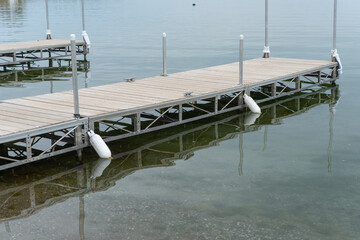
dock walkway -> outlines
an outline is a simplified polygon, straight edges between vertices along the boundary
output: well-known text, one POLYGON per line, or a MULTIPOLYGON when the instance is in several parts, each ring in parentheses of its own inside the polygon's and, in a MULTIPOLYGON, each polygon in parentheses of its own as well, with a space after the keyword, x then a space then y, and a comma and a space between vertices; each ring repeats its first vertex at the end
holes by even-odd
POLYGON ((8 168, 66 152, 82 148, 89 145, 86 135, 87 129, 93 129, 109 141, 169 127, 245 107, 242 101, 242 95, 245 91, 259 103, 264 102, 310 88, 320 84, 335 81, 337 63, 329 61, 276 58, 258 58, 244 61, 243 84, 239 84, 239 62, 178 73, 136 80, 132 82, 122 82, 79 90, 80 119, 74 119, 74 105, 72 91, 29 97, 19 98, 0 101, 0 146, 6 146, 10 143, 15 150, 10 153, 8 148, 5 152, 5 156, 0 154, 0 158, 6 162, 0 169, 8 168), (81 140, 74 144, 73 133, 76 128, 81 128, 81 140), (35 149, 36 143, 40 146, 41 150, 35 149), (67 143, 60 146, 54 147, 62 142, 67 143), (111 130, 118 133, 106 134, 111 130), (46 138, 50 147, 46 146, 46 138), (37 139, 42 139, 39 145, 37 139))
MULTIPOLYGON (((54 59, 58 58, 67 57, 71 56, 70 41, 68 40, 63 40, 49 39, 47 40, 40 40, 8 43, 0 44, 0 66, 3 66, 5 70, 7 66, 27 63, 35 61, 54 59)), ((86 55, 87 53, 86 43, 83 41, 76 41, 76 53, 86 55)))

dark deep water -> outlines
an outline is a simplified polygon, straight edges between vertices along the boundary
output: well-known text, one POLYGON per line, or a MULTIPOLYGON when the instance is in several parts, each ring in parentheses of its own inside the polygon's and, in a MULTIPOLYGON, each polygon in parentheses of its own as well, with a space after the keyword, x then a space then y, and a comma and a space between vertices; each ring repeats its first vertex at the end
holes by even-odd
MULTIPOLYGON (((338 88, 321 88, 314 92, 295 95, 263 106, 263 113, 251 127, 245 124, 250 115, 233 113, 109 144, 115 158, 111 162, 99 159, 92 149, 84 150, 84 163, 78 163, 73 153, 0 173, 0 239, 360 239, 360 133, 359 129, 360 111, 359 95, 360 83, 360 53, 358 44, 360 40, 360 3, 348 0, 338 2, 338 38, 337 45, 344 67, 344 73, 337 82, 338 88), (106 167, 101 173, 101 166, 106 167)), ((263 1, 215 1, 164 1, 86 0, 86 29, 91 39, 90 68, 79 71, 80 87, 89 87, 117 82, 131 76, 139 78, 157 75, 161 72, 161 32, 168 32, 168 72, 175 72, 237 61, 239 34, 245 34, 245 58, 249 59, 261 56, 264 41, 263 34, 263 1)), ((270 44, 272 56, 313 59, 329 59, 332 42, 332 1, 286 0, 271 0, 270 5, 270 44)), ((44 39, 46 26, 44 0, 0 0, 0 43, 44 39)), ((23 72, 0 77, 0 100, 67 90, 71 89, 71 71, 64 62, 61 67, 23 72)), ((80 40, 81 28, 81 1, 49 0, 51 30, 54 38, 66 39, 74 32, 80 40)))

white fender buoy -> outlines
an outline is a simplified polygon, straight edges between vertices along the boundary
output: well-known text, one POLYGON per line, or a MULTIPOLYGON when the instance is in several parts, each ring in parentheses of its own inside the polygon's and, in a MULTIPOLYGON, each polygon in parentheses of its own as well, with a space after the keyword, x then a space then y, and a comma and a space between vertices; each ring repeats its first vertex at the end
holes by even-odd
POLYGON ((252 113, 245 115, 244 124, 245 126, 249 126, 254 124, 256 120, 260 115, 259 113, 254 113, 250 112, 252 113))
POLYGON ((246 94, 244 94, 243 99, 244 97, 244 101, 247 107, 249 107, 250 110, 254 113, 261 113, 261 109, 260 108, 252 98, 246 94))
POLYGON ((97 134, 96 134, 91 130, 90 130, 86 133, 88 133, 90 140, 90 142, 93 147, 101 159, 102 158, 111 158, 111 152, 110 150, 102 138, 97 134))
POLYGON ((102 176, 103 173, 106 168, 110 165, 111 161, 111 159, 109 158, 100 158, 96 163, 92 170, 92 173, 91 178, 96 178, 102 176))

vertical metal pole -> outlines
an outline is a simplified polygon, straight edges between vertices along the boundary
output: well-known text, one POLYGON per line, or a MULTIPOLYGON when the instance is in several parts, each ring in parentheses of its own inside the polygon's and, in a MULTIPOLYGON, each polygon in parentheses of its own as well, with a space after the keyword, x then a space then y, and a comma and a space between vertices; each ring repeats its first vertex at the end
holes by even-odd
POLYGON ((265 0, 265 44, 263 52, 263 58, 269 58, 270 56, 270 51, 268 39, 268 0, 265 0))
MULTIPOLYGON (((80 118, 79 105, 78 82, 77 77, 77 68, 76 53, 75 34, 71 34, 70 38, 71 40, 71 52, 72 72, 73 93, 74 107, 74 116, 77 120, 78 119, 80 118)), ((75 139, 75 145, 79 145, 82 144, 82 125, 80 125, 75 129, 74 133, 75 139)), ((78 161, 82 161, 82 150, 78 148, 77 153, 78 161)))
POLYGON ((85 26, 85 15, 84 4, 84 0, 81 0, 82 10, 82 33, 83 39, 85 43, 85 46, 84 44, 83 49, 84 61, 87 61, 87 57, 86 57, 89 52, 90 46, 90 40, 88 34, 86 33, 85 26))
POLYGON ((265 46, 268 46, 268 0, 265 0, 265 46))
POLYGON ((46 35, 46 39, 51 39, 51 31, 49 25, 49 21, 48 6, 48 0, 45 0, 46 10, 46 14, 47 26, 46 35))
POLYGON ((84 0, 81 1, 82 5, 82 31, 85 31, 85 24, 84 9, 84 0))
POLYGON ((240 85, 243 84, 243 45, 244 35, 240 35, 240 39, 239 54, 239 83, 240 85))
POLYGON ((336 50, 336 36, 337 20, 337 0, 334 0, 334 11, 333 16, 334 14, 333 19, 333 51, 336 50))
POLYGON ((74 108, 74 117, 76 118, 80 118, 79 107, 78 87, 77 76, 77 72, 76 53, 75 38, 75 34, 71 34, 70 39, 71 37, 71 52, 72 70, 72 74, 73 90, 74 108))
MULTIPOLYGON (((337 16, 337 0, 334 0, 333 18, 333 48, 331 52, 331 59, 333 62, 337 62, 336 55, 337 55, 336 44, 336 40, 337 16)), ((338 74, 338 67, 337 67, 333 70, 332 74, 332 78, 335 79, 337 78, 338 74)), ((332 85, 336 84, 335 83, 335 81, 332 81, 332 85)))
POLYGON ((166 34, 164 31, 162 40, 163 46, 163 74, 162 72, 161 76, 167 76, 167 71, 166 67, 167 69, 166 62, 166 34))

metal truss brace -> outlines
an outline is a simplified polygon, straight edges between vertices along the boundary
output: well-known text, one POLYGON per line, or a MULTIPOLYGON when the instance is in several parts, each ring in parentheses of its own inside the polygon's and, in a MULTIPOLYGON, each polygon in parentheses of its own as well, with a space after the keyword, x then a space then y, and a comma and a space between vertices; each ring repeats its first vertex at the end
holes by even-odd
POLYGON ((267 97, 270 97, 268 98, 273 97, 269 95, 260 90, 255 90, 255 91, 260 93, 267 97))
POLYGON ((133 133, 134 132, 121 128, 114 125, 112 125, 108 123, 101 121, 98 122, 101 123, 111 128, 113 128, 117 130, 122 130, 129 133, 133 133))
POLYGON ((288 89, 288 86, 298 77, 295 77, 282 89, 278 95, 278 96, 282 94, 285 90, 287 87, 288 89))
POLYGON ((147 130, 149 128, 158 120, 163 116, 175 106, 172 106, 170 107, 160 115, 146 127, 144 130, 147 130))
POLYGON ((194 108, 207 113, 211 114, 211 112, 196 106, 190 103, 187 103, 188 105, 194 108))
POLYGON ((41 156, 47 152, 55 146, 63 139, 67 136, 73 131, 80 126, 76 126, 73 128, 63 136, 60 138, 53 144, 47 149, 38 155, 41 156))
POLYGON ((14 159, 1 156, 0 155, 0 159, 4 159, 4 160, 16 162, 20 162, 20 160, 16 160, 14 159))
POLYGON ((308 77, 304 75, 303 77, 311 82, 315 84, 316 84, 318 83, 314 81, 308 77))
POLYGON ((227 106, 237 98, 241 93, 240 91, 239 93, 238 93, 224 106, 220 111, 224 110, 227 106))

